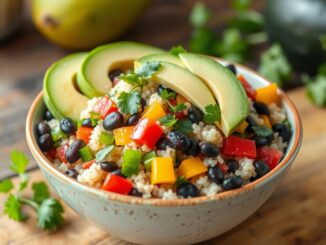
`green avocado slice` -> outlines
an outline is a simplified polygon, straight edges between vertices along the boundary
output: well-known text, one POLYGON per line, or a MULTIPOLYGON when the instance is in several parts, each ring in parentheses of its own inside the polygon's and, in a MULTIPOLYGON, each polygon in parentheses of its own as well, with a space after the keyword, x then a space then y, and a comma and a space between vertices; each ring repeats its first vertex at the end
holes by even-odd
POLYGON ((43 87, 44 95, 43 94, 44 101, 47 107, 51 112, 55 118, 60 119, 68 117, 75 121, 78 121, 81 111, 87 107, 88 98, 79 92, 76 86, 76 74, 80 67, 87 53, 78 53, 69 55, 61 59, 52 65, 47 71, 45 75, 43 83, 43 87))
POLYGON ((107 93, 112 86, 112 82, 107 74, 113 70, 119 68, 126 68, 124 69, 132 68, 133 61, 148 54, 154 53, 165 52, 158 48, 151 46, 133 42, 118 42, 115 43, 104 45, 94 49, 88 55, 82 65, 77 77, 78 84, 82 92, 89 97, 101 96, 107 93))
MULTIPOLYGON (((173 90, 184 97, 190 100, 190 102, 204 112, 206 106, 211 104, 214 105, 216 104, 215 98, 213 96, 211 92, 205 84, 198 77, 188 70, 184 68, 174 64, 168 62, 162 61, 158 57, 157 61, 161 61, 162 68, 158 72, 153 75, 153 81, 163 85, 173 90)), ((142 58, 142 59, 135 61, 135 70, 147 61, 147 58, 142 58)))
POLYGON ((189 70, 203 79, 214 95, 220 105, 222 122, 221 120, 222 130, 226 136, 230 135, 243 120, 248 116, 249 110, 249 104, 248 99, 242 85, 241 84, 233 73, 213 59, 203 55, 188 53, 184 53, 179 55, 179 56, 185 65, 189 70))
POLYGON ((176 56, 169 53, 157 53, 153 54, 147 55, 139 59, 138 60, 139 63, 142 63, 146 62, 155 61, 168 62, 182 67, 186 67, 185 66, 181 60, 176 56))

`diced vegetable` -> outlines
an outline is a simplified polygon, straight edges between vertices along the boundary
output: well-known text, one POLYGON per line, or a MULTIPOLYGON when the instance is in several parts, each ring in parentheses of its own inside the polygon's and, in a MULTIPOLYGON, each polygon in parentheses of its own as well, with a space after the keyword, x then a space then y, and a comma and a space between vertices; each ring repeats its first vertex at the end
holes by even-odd
POLYGON ((260 88, 256 90, 257 94, 256 96, 256 100, 264 103, 269 105, 270 104, 274 103, 278 104, 280 99, 278 94, 277 91, 277 85, 274 83, 264 87, 260 88))
POLYGON ((171 184, 175 183, 176 179, 175 173, 174 172, 173 159, 168 157, 156 157, 152 160, 151 165, 151 184, 171 184))
POLYGON ((135 127, 136 126, 128 126, 119 128, 113 130, 114 140, 115 140, 115 144, 119 146, 123 146, 131 142, 132 142, 132 140, 131 136, 135 127))
POLYGON ((109 145, 111 146, 108 146, 102 149, 96 153, 95 157, 97 162, 101 162, 101 161, 105 160, 106 157, 112 152, 115 147, 114 145, 109 145))
POLYGON ((242 123, 237 127, 238 128, 234 131, 239 133, 242 134, 243 134, 248 126, 249 125, 248 122, 244 121, 242 121, 242 123))
POLYGON ((257 149, 257 159, 265 161, 269 166, 271 170, 272 169, 275 168, 279 162, 283 154, 282 152, 274 148, 265 146, 257 149))
POLYGON ((182 162, 178 168, 178 170, 179 174, 183 176, 187 179, 191 178, 200 174, 204 173, 208 170, 207 168, 202 161, 198 158, 190 158, 183 161, 182 162))
POLYGON ((111 101, 107 95, 98 100, 96 104, 94 105, 93 110, 95 112, 100 113, 102 119, 103 119, 109 114, 112 112, 117 111, 118 109, 114 102, 112 100, 111 101))
POLYGON ((225 139, 222 149, 223 154, 230 156, 256 158, 257 155, 255 141, 253 140, 245 139, 240 137, 234 136, 230 136, 225 139))
POLYGON ((99 137, 99 142, 107 146, 110 145, 112 145, 114 142, 114 135, 110 134, 112 133, 102 132, 99 137))
POLYGON ((56 142, 65 137, 66 137, 66 134, 59 128, 61 127, 57 127, 52 130, 51 131, 51 137, 54 143, 55 142, 56 142))
POLYGON ((271 129, 272 127, 269 117, 266 115, 260 115, 260 117, 264 122, 264 126, 265 126, 271 129))
POLYGON ((151 171, 151 164, 152 160, 156 157, 156 155, 155 151, 153 151, 146 153, 143 157, 143 162, 147 171, 151 171))
POLYGON ((65 156, 67 150, 69 146, 68 144, 65 144, 63 145, 58 148, 57 147, 56 154, 58 158, 59 158, 61 162, 67 163, 68 162, 65 156))
POLYGON ((94 160, 94 155, 92 151, 88 145, 85 146, 79 150, 79 153, 81 158, 83 162, 87 162, 92 160, 93 158, 94 160))
POLYGON ((83 163, 82 168, 85 169, 89 169, 96 161, 97 160, 93 160, 83 163))
POLYGON ((156 143, 160 138, 164 132, 162 128, 154 121, 145 118, 140 120, 134 129, 131 137, 137 144, 142 145, 146 145, 148 148, 153 149, 156 143))
POLYGON ((108 174, 101 188, 107 191, 108 191, 125 195, 128 195, 132 188, 132 183, 128 180, 124 178, 117 175, 112 174, 108 174))
POLYGON ((146 118, 152 121, 156 121, 165 116, 166 114, 163 108, 160 103, 156 102, 155 102, 145 110, 142 116, 142 118, 146 118))
POLYGON ((78 129, 76 132, 76 138, 84 141, 86 145, 87 144, 89 143, 89 141, 90 137, 93 131, 93 128, 85 127, 83 126, 79 128, 78 129))
POLYGON ((124 175, 129 177, 138 173, 140 168, 141 158, 142 160, 142 154, 140 151, 134 150, 129 150, 129 149, 124 152, 122 163, 122 172, 124 175))
POLYGON ((248 97, 252 99, 253 100, 257 99, 256 98, 256 93, 255 89, 252 88, 252 87, 242 75, 240 75, 239 74, 238 79, 242 84, 248 97))
POLYGON ((218 164, 218 167, 222 170, 223 174, 227 174, 229 169, 228 165, 224 163, 222 164, 218 164))

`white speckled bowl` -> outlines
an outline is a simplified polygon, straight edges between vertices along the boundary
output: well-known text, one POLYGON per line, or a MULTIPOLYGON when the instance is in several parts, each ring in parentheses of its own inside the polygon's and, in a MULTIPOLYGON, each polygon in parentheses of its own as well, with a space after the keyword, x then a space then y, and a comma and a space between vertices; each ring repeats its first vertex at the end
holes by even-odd
MULTIPOLYGON (((34 130, 36 123, 40 121, 44 110, 44 106, 41 92, 36 98, 29 111, 26 126, 26 134, 29 147, 41 170, 50 184, 62 199, 66 203, 81 216, 105 230, 113 236, 131 242, 143 244, 187 244, 200 242, 217 236, 231 229, 243 221, 257 210, 269 197, 283 178, 293 162, 300 148, 302 137, 302 127, 298 113, 292 102, 280 89, 279 93, 293 129, 293 134, 286 155, 279 165, 266 175, 259 179, 238 189, 224 192, 210 197, 201 197, 189 199, 172 200, 144 199, 107 192, 81 184, 59 172, 47 159, 38 148, 34 130)), ((269 82, 248 68, 237 64, 237 70, 255 87, 267 86, 269 82)), ((221 64, 227 62, 220 60, 221 64)))

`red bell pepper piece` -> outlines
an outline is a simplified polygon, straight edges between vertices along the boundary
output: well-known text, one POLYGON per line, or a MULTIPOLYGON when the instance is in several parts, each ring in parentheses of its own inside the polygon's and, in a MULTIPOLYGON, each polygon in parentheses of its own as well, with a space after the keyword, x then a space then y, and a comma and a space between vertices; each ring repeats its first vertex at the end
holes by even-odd
POLYGON ((162 135, 164 133, 162 128, 157 124, 153 121, 146 118, 142 119, 141 119, 135 127, 134 129, 131 137, 134 141, 135 142, 140 145, 146 145, 148 148, 153 149, 156 143, 162 135))
POLYGON ((89 139, 93 131, 93 128, 89 128, 89 127, 82 126, 81 128, 80 126, 76 132, 76 138, 82 140, 87 144, 89 143, 89 139))
POLYGON ((222 164, 217 164, 218 167, 222 170, 223 174, 227 174, 229 169, 229 167, 224 163, 222 164))
POLYGON ((107 191, 113 192, 121 194, 128 195, 132 188, 132 183, 128 180, 124 178, 117 175, 112 174, 108 174, 101 188, 107 191))
POLYGON ((274 148, 265 146, 257 149, 257 158, 258 160, 262 160, 266 162, 269 166, 271 170, 272 169, 276 167, 280 161, 281 158, 283 154, 282 152, 274 148))
MULTIPOLYGON (((183 120, 181 119, 185 119, 188 117, 182 112, 184 111, 175 112, 170 108, 169 107, 168 112, 175 115, 176 119, 183 120)), ((178 103, 176 99, 169 99, 169 102, 172 106, 176 106, 178 103)))
POLYGON ((94 162, 95 164, 96 160, 93 160, 83 163, 82 168, 85 169, 89 169, 93 164, 94 162))
POLYGON ((45 155, 52 160, 54 160, 56 157, 56 149, 52 148, 48 151, 44 153, 46 154, 45 155))
POLYGON ((253 88, 252 87, 242 75, 240 75, 239 74, 238 79, 242 84, 248 97, 252 99, 253 100, 255 100, 256 96, 256 90, 253 88))
POLYGON ((225 139, 225 140, 223 144, 222 151, 222 153, 228 156, 246 157, 251 158, 256 158, 257 155, 255 141, 253 140, 246 139, 236 136, 230 136, 225 139))
POLYGON ((61 162, 67 163, 67 161, 65 155, 67 150, 69 146, 68 144, 65 144, 63 145, 58 148, 57 149, 56 154, 58 158, 59 158, 61 162))
POLYGON ((93 110, 93 111, 98 113, 101 115, 101 119, 103 119, 109 114, 112 112, 118 111, 118 109, 114 102, 112 100, 108 99, 110 98, 106 95, 97 101, 98 102, 94 105, 93 110))

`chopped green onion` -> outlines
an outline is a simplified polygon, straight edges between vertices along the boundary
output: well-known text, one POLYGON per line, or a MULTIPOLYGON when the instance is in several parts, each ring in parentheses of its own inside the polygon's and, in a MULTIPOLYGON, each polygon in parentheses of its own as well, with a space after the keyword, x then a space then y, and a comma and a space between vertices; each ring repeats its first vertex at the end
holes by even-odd
POLYGON ((65 133, 61 131, 60 127, 57 127, 52 130, 51 131, 51 135, 53 142, 56 142, 65 137, 67 136, 64 134, 65 133))
POLYGON ((128 177, 138 173, 139 171, 141 161, 142 157, 142 153, 140 151, 134 150, 126 150, 123 156, 122 167, 122 173, 128 177))
POLYGON ((109 146, 107 145, 112 145, 114 142, 114 138, 113 134, 111 134, 106 132, 102 132, 99 137, 99 142, 103 144, 109 146))
POLYGON ((147 171, 151 171, 151 163, 154 157, 155 159, 156 155, 155 151, 152 151, 147 153, 143 156, 143 160, 145 168, 147 171))
POLYGON ((88 145, 86 145, 86 146, 80 149, 79 152, 81 158, 83 162, 87 162, 92 160, 94 159, 94 155, 92 151, 88 145))

